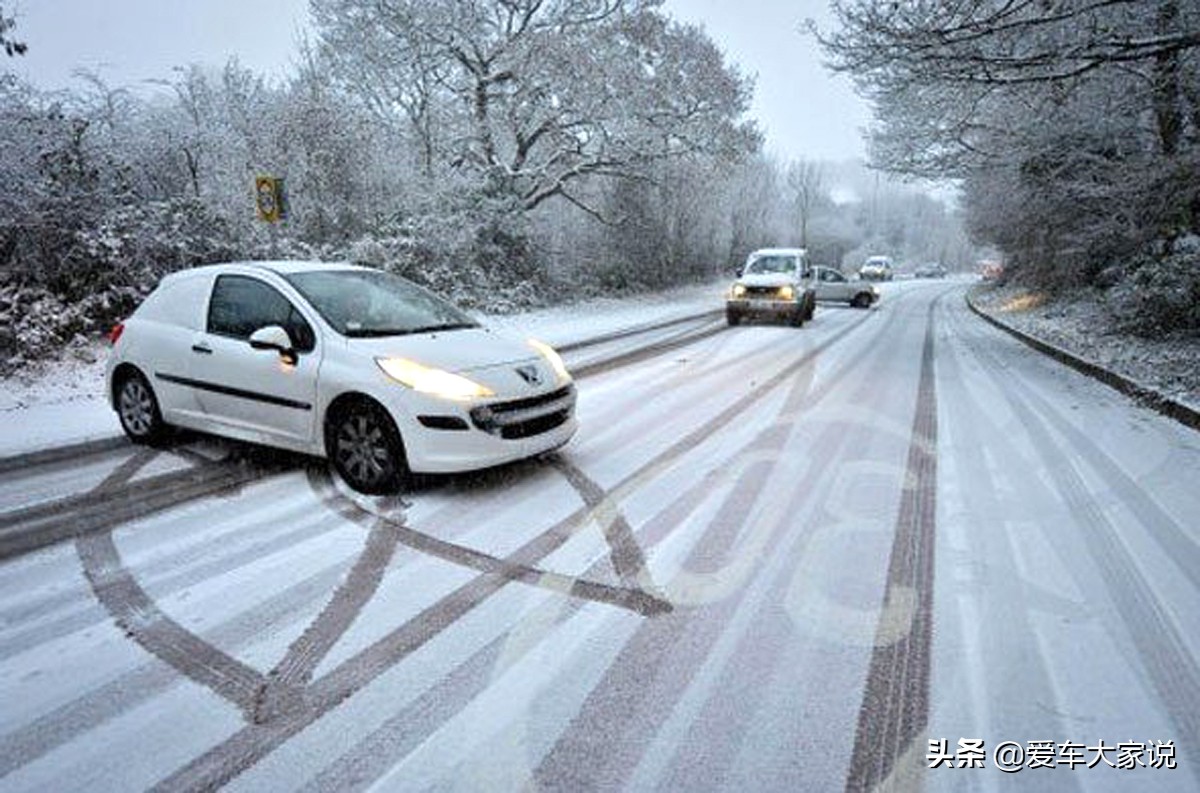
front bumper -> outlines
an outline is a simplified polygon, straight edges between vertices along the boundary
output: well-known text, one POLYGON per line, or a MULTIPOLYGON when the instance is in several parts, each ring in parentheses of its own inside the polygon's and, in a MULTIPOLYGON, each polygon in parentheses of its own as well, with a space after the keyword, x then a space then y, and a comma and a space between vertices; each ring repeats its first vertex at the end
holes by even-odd
POLYGON ((796 300, 784 300, 776 298, 727 298, 726 303, 726 310, 742 315, 762 315, 785 316, 794 314, 802 309, 801 303, 796 300))
POLYGON ((414 415, 402 421, 397 417, 405 443, 409 466, 416 473, 447 473, 482 469, 530 457, 558 448, 569 441, 579 427, 575 418, 576 391, 572 383, 555 390, 528 398, 459 404, 431 398, 416 406, 414 415))

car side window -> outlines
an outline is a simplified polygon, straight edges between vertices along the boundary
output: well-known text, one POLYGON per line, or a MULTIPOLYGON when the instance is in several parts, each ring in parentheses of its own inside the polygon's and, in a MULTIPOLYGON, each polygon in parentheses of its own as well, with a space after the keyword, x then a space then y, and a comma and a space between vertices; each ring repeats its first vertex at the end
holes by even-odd
POLYGON ((315 335, 311 327, 290 301, 274 288, 254 278, 237 275, 221 275, 216 280, 209 305, 207 328, 209 333, 247 340, 253 332, 268 325, 279 325, 287 331, 298 352, 309 352, 315 347, 315 335))

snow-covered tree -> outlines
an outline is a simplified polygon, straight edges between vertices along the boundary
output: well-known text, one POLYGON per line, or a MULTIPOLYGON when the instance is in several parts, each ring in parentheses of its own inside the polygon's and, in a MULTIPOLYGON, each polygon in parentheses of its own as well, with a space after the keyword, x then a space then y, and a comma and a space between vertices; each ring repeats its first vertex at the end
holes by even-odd
POLYGON ((984 240, 1002 247, 1018 271, 1048 285, 1092 282, 1105 268, 1131 260, 1138 251, 1170 252, 1174 240, 1200 230, 1200 186, 1193 177, 1200 169, 1200 85, 1197 81, 1200 46, 1200 5, 1182 0, 994 0, 894 3, 881 0, 834 0, 833 9, 842 27, 821 37, 834 68, 849 73, 877 108, 870 149, 877 166, 903 173, 964 179, 966 205, 972 229, 984 240))

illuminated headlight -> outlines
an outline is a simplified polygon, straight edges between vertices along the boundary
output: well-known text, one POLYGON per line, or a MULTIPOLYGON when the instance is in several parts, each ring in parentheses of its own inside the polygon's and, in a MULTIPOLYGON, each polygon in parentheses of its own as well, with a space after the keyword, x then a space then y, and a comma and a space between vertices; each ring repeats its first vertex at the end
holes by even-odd
POLYGON ((795 296, 795 291, 793 287, 789 285, 781 286, 778 292, 778 295, 780 299, 788 301, 793 300, 795 296))
POLYGON ((555 372, 560 383, 568 382, 572 379, 561 356, 550 346, 535 339, 527 339, 527 343, 536 351, 548 362, 555 372))
POLYGON ((443 370, 425 366, 412 360, 401 358, 376 358, 376 362, 383 372, 397 382, 418 392, 453 400, 464 400, 495 395, 492 390, 469 379, 443 370))
POLYGON ((744 297, 746 293, 746 288, 743 284, 737 283, 731 287, 731 296, 736 299, 744 297))

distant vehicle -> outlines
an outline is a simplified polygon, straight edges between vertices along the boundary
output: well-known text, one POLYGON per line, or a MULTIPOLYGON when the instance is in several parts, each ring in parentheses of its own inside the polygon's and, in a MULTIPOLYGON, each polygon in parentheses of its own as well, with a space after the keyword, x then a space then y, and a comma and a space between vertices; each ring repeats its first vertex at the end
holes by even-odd
POLYGON ((939 263, 929 263, 918 266, 914 272, 915 277, 920 278, 944 278, 947 274, 946 268, 939 263))
POLYGON ((887 256, 870 256, 860 269, 859 274, 863 280, 884 281, 889 281, 893 279, 893 266, 892 259, 887 256))
POLYGON ((999 262, 989 260, 980 262, 979 267, 980 278, 985 281, 998 281, 1004 274, 1004 266, 999 262))
POLYGON ((107 394, 126 434, 137 443, 156 442, 174 425, 327 458, 350 487, 365 493, 391 492, 402 486, 409 472, 451 472, 483 468, 543 453, 567 443, 576 430, 574 381, 556 352, 541 342, 510 337, 484 328, 455 306, 403 278, 369 268, 314 262, 222 263, 167 275, 130 318, 114 327, 107 376, 107 394))
POLYGON ((806 251, 798 248, 771 248, 758 250, 751 253, 737 280, 731 287, 726 300, 726 317, 729 325, 739 325, 743 319, 755 316, 786 320, 797 328, 814 316, 816 293, 806 251))
POLYGON ((818 266, 813 268, 815 277, 814 284, 817 300, 846 302, 857 308, 867 308, 880 299, 879 289, 872 284, 859 280, 850 280, 838 270, 827 267, 818 266))

